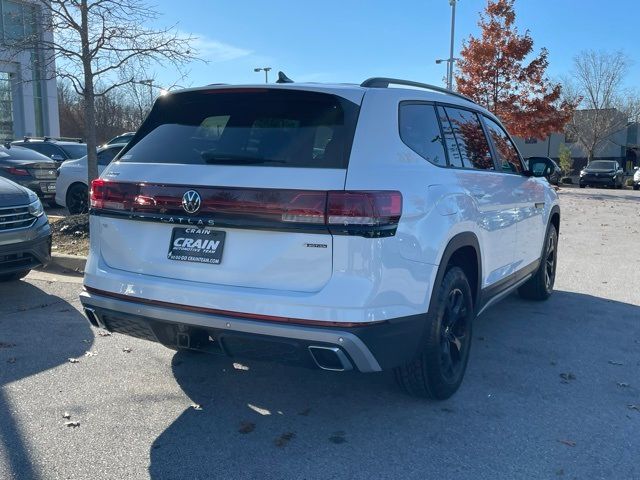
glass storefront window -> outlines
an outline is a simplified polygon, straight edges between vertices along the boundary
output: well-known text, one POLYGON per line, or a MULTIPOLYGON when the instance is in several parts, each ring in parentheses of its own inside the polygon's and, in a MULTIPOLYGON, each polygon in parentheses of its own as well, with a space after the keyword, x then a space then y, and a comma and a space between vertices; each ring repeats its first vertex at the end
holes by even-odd
POLYGON ((4 72, 0 72, 0 140, 13 139, 14 130, 13 129, 13 108, 12 95, 11 74, 4 72))

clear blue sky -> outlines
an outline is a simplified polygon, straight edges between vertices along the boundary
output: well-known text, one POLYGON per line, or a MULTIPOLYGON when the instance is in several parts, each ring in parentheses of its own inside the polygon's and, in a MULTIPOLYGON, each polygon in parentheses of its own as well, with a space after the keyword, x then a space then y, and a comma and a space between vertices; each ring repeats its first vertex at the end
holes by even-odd
MULTIPOLYGON (((448 57, 450 18, 450 8, 447 0, 399 0, 393 1, 309 0, 154 0, 154 4, 163 15, 159 23, 165 25, 178 23, 180 30, 198 36, 200 50, 210 63, 189 65, 190 74, 183 86, 196 86, 211 83, 251 83, 263 81, 263 77, 253 71, 254 67, 268 65, 275 71, 281 69, 296 81, 360 82, 369 76, 391 76, 441 84, 445 73, 445 64, 436 65, 434 59, 448 57)), ((624 51, 633 61, 626 84, 632 88, 640 82, 640 56, 637 27, 640 16, 640 2, 633 0, 516 0, 517 23, 520 30, 530 29, 536 51, 545 46, 550 52, 549 76, 556 78, 568 72, 574 55, 584 49, 624 51)), ((477 34, 478 13, 486 4, 486 0, 458 0, 456 34, 456 52, 470 34, 477 34)), ((175 73, 157 70, 158 83, 170 84, 175 80, 175 73)))

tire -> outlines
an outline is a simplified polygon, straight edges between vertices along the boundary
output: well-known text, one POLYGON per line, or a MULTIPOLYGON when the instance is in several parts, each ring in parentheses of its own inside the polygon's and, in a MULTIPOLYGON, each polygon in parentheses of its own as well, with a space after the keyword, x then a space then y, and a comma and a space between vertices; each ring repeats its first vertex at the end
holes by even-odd
POLYGON ((636 191, 640 189, 640 185, 633 185, 633 190, 637 190, 636 191))
POLYGON ((28 270, 25 270, 9 274, 1 275, 0 276, 0 282, 3 282, 16 281, 21 279, 28 275, 30 271, 30 269, 26 269, 28 270))
POLYGON ((394 369, 396 381, 407 393, 413 396, 442 400, 449 398, 457 391, 462 382, 468 361, 472 334, 472 325, 475 314, 471 289, 464 271, 456 266, 449 268, 435 294, 435 315, 426 331, 423 350, 419 352, 416 358, 401 366, 394 369))
POLYGON ((87 186, 81 183, 76 183, 70 186, 66 194, 66 205, 70 214, 74 215, 88 212, 88 190, 87 186))
POLYGON ((553 291, 553 287, 555 279, 557 263, 558 243, 558 235, 555 225, 551 224, 546 235, 543 253, 540 265, 534 276, 519 288, 518 292, 522 298, 541 301, 549 298, 553 291))

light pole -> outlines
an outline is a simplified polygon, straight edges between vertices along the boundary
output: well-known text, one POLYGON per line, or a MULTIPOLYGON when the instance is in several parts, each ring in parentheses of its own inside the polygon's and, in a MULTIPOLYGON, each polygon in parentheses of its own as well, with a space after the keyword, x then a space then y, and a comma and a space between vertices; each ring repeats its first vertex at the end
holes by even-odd
POLYGON ((268 83, 268 72, 273 68, 269 67, 256 67, 258 68, 254 68, 254 72, 257 72, 264 71, 265 75, 265 83, 268 83))
POLYGON ((448 59, 437 59, 435 64, 440 64, 443 62, 447 62, 447 72, 446 77, 447 89, 453 90, 453 79, 454 63, 457 59, 454 56, 454 44, 455 22, 455 12, 457 0, 449 0, 449 3, 452 9, 451 18, 450 45, 450 54, 448 59))
POLYGON ((455 13, 457 0, 449 0, 452 9, 451 20, 451 29, 450 48, 450 52, 448 66, 448 83, 447 88, 452 91, 453 88, 453 68, 455 59, 454 58, 454 42, 455 20, 455 13))

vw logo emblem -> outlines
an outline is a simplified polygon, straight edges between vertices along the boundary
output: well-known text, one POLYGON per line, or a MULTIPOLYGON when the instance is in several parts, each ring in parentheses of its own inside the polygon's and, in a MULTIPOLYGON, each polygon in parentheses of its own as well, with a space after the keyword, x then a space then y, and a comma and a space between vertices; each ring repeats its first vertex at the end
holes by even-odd
POLYGON ((190 191, 185 192, 182 198, 182 207, 186 212, 191 214, 195 213, 200 209, 201 205, 201 198, 198 192, 192 190, 188 190, 190 191))

